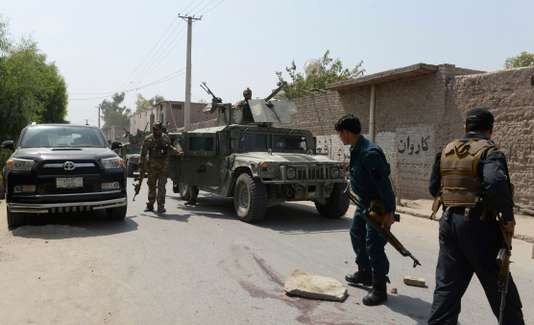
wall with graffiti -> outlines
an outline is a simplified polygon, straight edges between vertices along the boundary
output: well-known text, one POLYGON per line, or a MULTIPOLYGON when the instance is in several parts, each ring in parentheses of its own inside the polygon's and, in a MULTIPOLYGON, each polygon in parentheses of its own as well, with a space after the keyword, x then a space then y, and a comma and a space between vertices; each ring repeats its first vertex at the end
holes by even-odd
POLYGON ((398 176, 398 180, 401 185, 400 189, 402 197, 429 197, 427 190, 431 171, 435 156, 434 139, 434 132, 432 127, 413 127, 411 128, 397 128, 396 133, 395 150, 398 176), (401 192, 404 191, 405 195, 401 192))
MULTIPOLYGON (((393 132, 378 132, 375 138, 376 143, 382 148, 389 163, 391 168, 391 179, 399 195, 404 198, 415 198, 428 197, 429 195, 427 191, 431 170, 435 155, 434 140, 434 132, 432 127, 412 127, 410 128, 398 128, 393 132)), ((342 162, 350 162, 350 147, 343 145, 337 135, 326 135, 324 136, 317 136, 317 153, 326 155, 331 159, 342 162)))

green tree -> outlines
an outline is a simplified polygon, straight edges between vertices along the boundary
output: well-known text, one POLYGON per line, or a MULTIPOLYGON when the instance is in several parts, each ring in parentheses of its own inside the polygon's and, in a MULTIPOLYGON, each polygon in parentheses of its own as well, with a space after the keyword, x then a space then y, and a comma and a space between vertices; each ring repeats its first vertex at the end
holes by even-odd
POLYGON ((525 67, 534 66, 534 53, 530 53, 526 51, 522 51, 519 55, 506 59, 505 64, 505 68, 509 68, 507 69, 514 68, 525 67))
POLYGON ((15 43, 7 39, 7 28, 5 22, 0 21, 0 42, 2 53, 0 57, 0 121, 6 122, 0 130, 0 139, 16 138, 24 126, 31 122, 64 122, 67 111, 67 97, 66 86, 63 78, 59 73, 54 63, 47 63, 45 54, 40 51, 34 41, 27 39, 23 39, 15 43))
POLYGON ((285 82, 286 84, 281 95, 286 98, 291 99, 299 97, 307 94, 314 90, 323 89, 328 85, 335 82, 363 76, 365 72, 363 68, 363 61, 361 61, 355 66, 351 68, 345 68, 341 60, 331 58, 328 49, 321 58, 317 60, 313 60, 307 63, 305 69, 305 73, 299 72, 294 61, 292 61, 291 65, 285 68, 285 71, 289 77, 289 80, 285 80, 283 72, 275 72, 280 82, 285 82))
POLYGON ((140 94, 137 94, 136 105, 136 112, 142 112, 150 108, 155 106, 158 103, 165 100, 164 96, 156 95, 149 99, 147 99, 140 94))
POLYGON ((110 100, 104 99, 99 106, 101 110, 102 117, 104 121, 104 127, 114 127, 127 128, 129 125, 129 118, 131 111, 126 106, 122 105, 125 97, 125 92, 115 93, 110 100))

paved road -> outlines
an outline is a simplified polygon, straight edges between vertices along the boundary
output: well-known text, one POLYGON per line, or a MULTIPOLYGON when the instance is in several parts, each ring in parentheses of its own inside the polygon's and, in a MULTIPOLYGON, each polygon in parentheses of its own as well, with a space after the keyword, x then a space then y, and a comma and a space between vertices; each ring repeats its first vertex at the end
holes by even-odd
MULTIPOLYGON (((63 224, 20 227, 13 233, 7 231, 3 211, 0 216, 0 324, 103 324, 396 324, 424 324, 430 307, 437 248, 437 223, 404 215, 402 222, 394 226, 394 231, 419 258, 424 266, 413 270, 409 261, 390 249, 392 287, 398 288, 398 295, 391 296, 386 306, 371 308, 362 306, 360 302, 365 292, 357 288, 349 288, 349 298, 343 303, 322 302, 289 298, 282 293, 283 280, 294 268, 342 279, 345 273, 353 270, 353 257, 348 238, 349 218, 331 221, 320 218, 311 206, 303 204, 290 204, 270 209, 267 220, 256 226, 234 220, 231 201, 207 196, 201 197, 199 207, 185 207, 174 193, 168 195, 168 212, 165 217, 143 212, 143 192, 137 201, 130 205, 126 222, 111 223, 86 217, 49 219, 63 224), (426 289, 403 286, 402 275, 425 277, 431 287, 426 289)), ((520 287, 527 323, 534 324, 533 294, 534 260, 530 258, 531 245, 515 240, 513 272, 520 287)), ((474 279, 463 303, 462 324, 496 324, 478 281, 474 279)))

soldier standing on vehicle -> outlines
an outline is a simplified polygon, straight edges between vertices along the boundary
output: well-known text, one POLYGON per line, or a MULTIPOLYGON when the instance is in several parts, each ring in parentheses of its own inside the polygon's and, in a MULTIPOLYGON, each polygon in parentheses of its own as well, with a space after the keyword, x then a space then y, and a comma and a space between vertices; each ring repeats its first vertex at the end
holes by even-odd
MULTIPOLYGON (((512 237, 515 225, 513 207, 513 195, 505 156, 490 139, 493 131, 494 116, 485 108, 475 108, 467 112, 464 138, 449 143, 442 152, 438 153, 433 167, 429 189, 431 194, 443 204, 444 213, 440 221, 439 238, 440 247, 436 272, 436 285, 429 324, 457 324, 461 303, 461 299, 475 273, 483 287, 494 314, 499 316, 500 298, 498 284, 499 267, 496 261, 497 253, 504 244, 503 234, 500 230, 497 218, 501 219, 503 231, 507 237, 512 237)), ((515 284, 510 277, 505 302, 503 325, 524 324, 521 301, 515 284)))
POLYGON ((245 98, 236 105, 242 112, 242 124, 253 123, 254 119, 251 111, 250 106, 248 101, 252 99, 252 93, 251 89, 247 87, 243 92, 243 97, 245 98))
POLYGON ((361 124, 358 118, 350 114, 343 117, 336 123, 335 128, 344 144, 351 145, 350 168, 350 182, 353 192, 361 199, 362 207, 357 207, 350 231, 350 237, 355 254, 358 271, 345 277, 348 283, 358 285, 372 285, 372 289, 368 295, 363 298, 363 304, 370 306, 378 305, 384 303, 387 299, 386 282, 388 282, 389 263, 384 248, 387 242, 385 237, 377 230, 367 223, 364 217, 368 207, 380 205, 385 213, 382 214, 382 227, 389 229, 394 222, 395 202, 395 197, 389 177, 390 171, 389 165, 381 148, 361 135, 361 124))
POLYGON ((141 172, 147 172, 148 176, 147 182, 148 190, 148 199, 145 211, 154 211, 154 202, 157 201, 157 212, 162 213, 166 212, 165 206, 165 202, 167 175, 168 154, 175 153, 181 156, 182 152, 171 145, 171 141, 167 134, 164 133, 164 127, 160 122, 153 125, 153 133, 145 138, 142 147, 140 157, 141 172))

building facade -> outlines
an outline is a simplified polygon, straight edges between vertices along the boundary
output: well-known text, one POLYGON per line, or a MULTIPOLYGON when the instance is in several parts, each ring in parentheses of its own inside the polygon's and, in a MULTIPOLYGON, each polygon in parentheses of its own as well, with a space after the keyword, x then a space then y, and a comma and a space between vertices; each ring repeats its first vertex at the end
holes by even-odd
MULTIPOLYGON (((153 107, 142 112, 134 113, 130 118, 130 133, 135 134, 139 130, 150 130, 152 125, 157 122, 162 122, 170 132, 176 131, 184 127, 184 102, 180 101, 161 101, 153 107)), ((202 111, 206 105, 205 103, 191 103, 191 110, 190 115, 191 123, 197 123, 208 120, 213 119, 212 114, 207 114, 202 111)))
POLYGON ((496 117, 494 140, 508 156, 511 180, 515 185, 515 200, 525 213, 534 213, 534 150, 534 68, 513 69, 489 73, 468 69, 459 68, 449 64, 437 65, 418 64, 386 71, 334 84, 326 90, 297 99, 298 115, 288 127, 310 129, 317 137, 318 149, 332 158, 343 161, 348 159, 348 149, 340 143, 333 129, 334 124, 342 114, 353 113, 362 120, 363 132, 378 143, 384 150, 392 168, 392 180, 399 196, 406 199, 429 198, 428 183, 430 172, 436 153, 448 142, 463 135, 465 112, 475 106, 488 107, 496 117))

